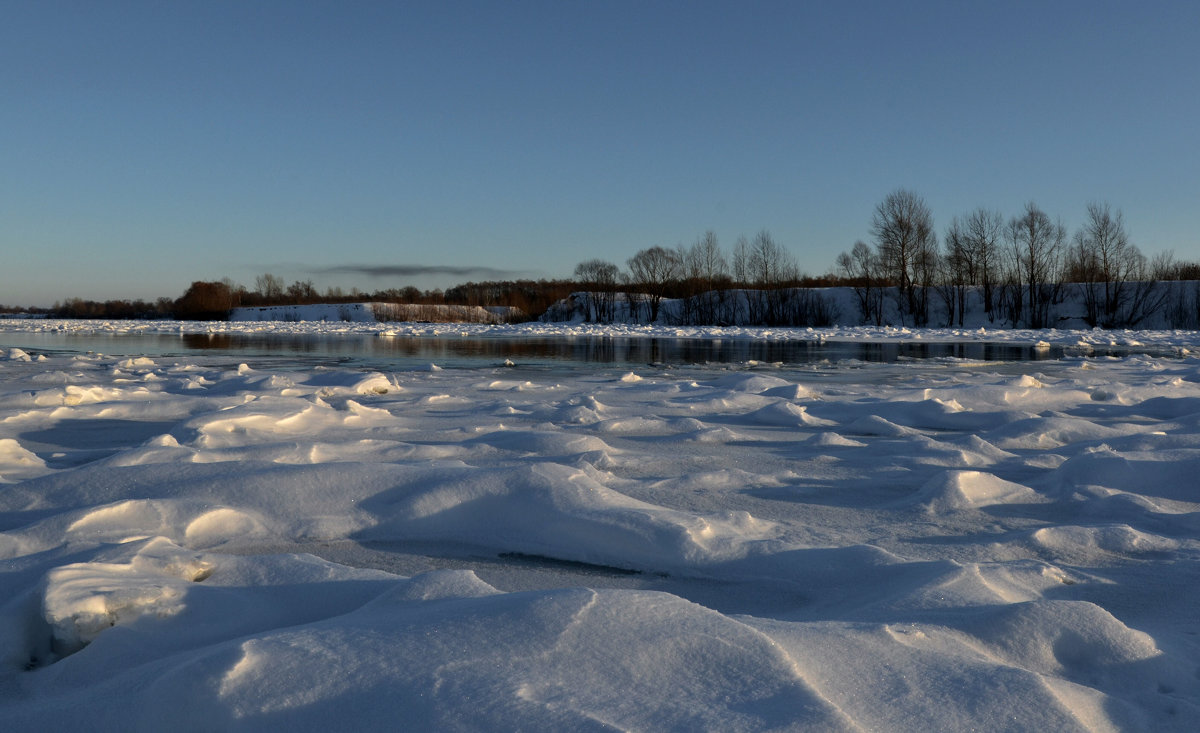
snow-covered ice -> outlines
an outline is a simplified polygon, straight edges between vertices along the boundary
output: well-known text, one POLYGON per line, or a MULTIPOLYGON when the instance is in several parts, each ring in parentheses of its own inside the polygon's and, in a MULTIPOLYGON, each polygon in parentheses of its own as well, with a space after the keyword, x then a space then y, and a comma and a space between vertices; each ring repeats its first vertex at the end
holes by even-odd
MULTIPOLYGON (((342 367, 291 369, 212 357, 138 357, 0 350, 0 728, 7 730, 491 730, 1195 730, 1200 728, 1200 361, 1193 356, 1195 333, 1010 334, 1031 343, 1110 339, 1173 348, 1178 357, 1078 358, 1023 364, 944 359, 886 365, 603 366, 550 369, 500 363, 468 368, 361 371, 342 367)), ((841 329, 817 338, 999 339, 996 334, 841 329)), ((537 326, 472 327, 492 337, 550 328, 537 326)), ((218 324, 216 328, 307 329, 305 324, 218 324)), ((87 328, 53 321, 4 328, 87 328)), ((722 338, 774 337, 742 329, 722 338)))

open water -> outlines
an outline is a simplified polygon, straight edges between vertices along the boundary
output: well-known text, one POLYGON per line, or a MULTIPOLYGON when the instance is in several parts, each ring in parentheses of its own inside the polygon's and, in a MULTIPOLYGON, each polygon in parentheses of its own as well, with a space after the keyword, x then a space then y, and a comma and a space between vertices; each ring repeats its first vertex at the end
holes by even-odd
POLYGON ((0 349, 20 348, 31 354, 66 355, 91 352, 115 356, 186 357, 218 357, 221 361, 266 363, 279 368, 324 365, 386 370, 406 370, 435 364, 445 368, 467 368, 512 363, 525 367, 581 367, 592 366, 766 364, 786 366, 839 365, 858 363, 889 363, 935 359, 958 359, 989 362, 1039 362, 1082 356, 1174 355, 1164 350, 1124 347, 1096 348, 1085 353, 1069 347, 1053 346, 1049 348, 1010 343, 850 342, 725 340, 711 339, 600 337, 470 337, 448 336, 400 337, 352 334, 322 335, 260 334, 109 334, 0 332, 0 349))

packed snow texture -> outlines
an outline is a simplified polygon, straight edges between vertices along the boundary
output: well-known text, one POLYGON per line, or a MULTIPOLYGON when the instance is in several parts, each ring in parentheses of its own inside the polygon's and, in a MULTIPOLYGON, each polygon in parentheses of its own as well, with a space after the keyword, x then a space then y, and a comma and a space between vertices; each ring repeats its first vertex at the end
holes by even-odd
POLYGON ((340 369, 268 370, 213 359, 37 355, 13 349, 0 355, 0 730, 226 730, 1197 730, 1200 716, 1200 360, 1143 357, 1009 364, 955 360, 868 365, 528 369, 509 365, 386 373, 340 369))

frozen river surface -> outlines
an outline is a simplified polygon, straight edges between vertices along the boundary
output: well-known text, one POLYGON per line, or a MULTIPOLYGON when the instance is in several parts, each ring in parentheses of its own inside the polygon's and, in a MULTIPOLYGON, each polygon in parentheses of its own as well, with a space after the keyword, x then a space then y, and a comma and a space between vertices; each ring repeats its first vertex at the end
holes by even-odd
MULTIPOLYGON (((711 730, 1196 730, 1200 724, 1200 372, 1188 335, 1134 334, 1107 345, 1091 334, 992 345, 1063 358, 1015 362, 960 333, 858 334, 896 357, 867 358, 854 338, 737 336, 729 357, 678 358, 635 345, 610 360, 494 351, 462 357, 295 354, 270 348, 98 349, 85 341, 112 333, 25 327, 0 331, 0 667, 0 725, 5 729, 196 730, 458 729, 711 730), (758 341, 860 350, 855 356, 806 360, 753 356, 758 341), (917 341, 973 350, 917 361, 900 352, 917 341), (1093 356, 1133 341, 1172 355, 1093 356)), ((697 334, 549 333, 560 339, 685 339, 693 350, 697 334)), ((449 334, 354 334, 383 341, 449 334)), ((455 339, 498 342, 496 335, 469 333, 455 339)))

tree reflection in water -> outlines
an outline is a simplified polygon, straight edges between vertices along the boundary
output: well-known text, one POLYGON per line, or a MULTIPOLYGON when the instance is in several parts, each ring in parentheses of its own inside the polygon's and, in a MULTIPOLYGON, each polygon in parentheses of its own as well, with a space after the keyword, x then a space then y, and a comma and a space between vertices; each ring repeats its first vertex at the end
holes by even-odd
MULTIPOLYGON (((280 365, 293 361, 300 367, 334 363, 375 369, 405 369, 435 364, 450 368, 501 365, 508 361, 524 366, 749 364, 757 363, 796 365, 835 364, 849 361, 885 363, 946 358, 993 362, 1019 362, 1053 360, 1077 355, 1061 346, 1039 348, 1015 343, 959 342, 774 341, 741 339, 642 338, 586 336, 497 337, 252 334, 90 334, 24 333, 0 335, 0 347, 19 347, 31 353, 62 354, 92 352, 123 356, 148 356, 223 355, 236 362, 267 359, 280 365)), ((1089 356, 1123 356, 1140 352, 1165 357, 1175 354, 1126 347, 1096 348, 1089 356)))

